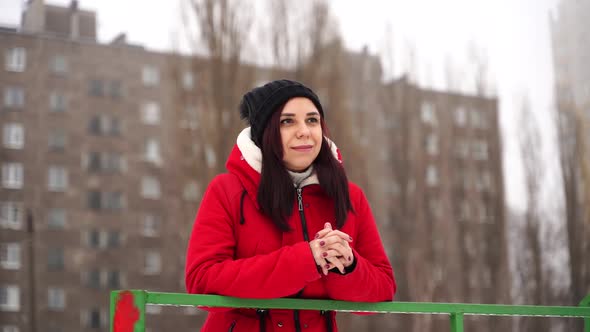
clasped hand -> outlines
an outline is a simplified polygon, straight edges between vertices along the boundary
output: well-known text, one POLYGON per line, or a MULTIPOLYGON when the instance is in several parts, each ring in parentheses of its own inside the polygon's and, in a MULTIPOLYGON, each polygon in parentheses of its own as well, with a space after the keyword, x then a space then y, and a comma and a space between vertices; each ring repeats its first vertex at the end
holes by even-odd
POLYGON ((321 268, 324 275, 327 275, 329 270, 335 267, 344 275, 345 268, 351 265, 355 259, 349 244, 353 241, 352 237, 345 233, 338 230, 333 230, 330 223, 325 223, 324 228, 315 235, 315 239, 309 242, 316 264, 321 268))

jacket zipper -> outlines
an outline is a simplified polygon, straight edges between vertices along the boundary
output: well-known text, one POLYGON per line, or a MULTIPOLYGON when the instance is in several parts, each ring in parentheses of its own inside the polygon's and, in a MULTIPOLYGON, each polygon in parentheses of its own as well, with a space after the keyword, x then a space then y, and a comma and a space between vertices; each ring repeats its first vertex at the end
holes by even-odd
POLYGON ((303 236, 305 241, 309 241, 309 237, 307 231, 307 225, 304 213, 302 198, 302 188, 297 188, 298 209, 301 221, 302 227, 303 236))
MULTIPOLYGON (((302 188, 297 188, 297 192, 298 208, 301 221, 303 237, 306 242, 308 242, 309 238, 307 230, 307 226, 302 198, 302 188)), ((296 332, 301 332, 301 326, 299 318, 299 310, 294 310, 294 323, 296 332)), ((297 295, 299 298, 303 291, 303 288, 297 295)))

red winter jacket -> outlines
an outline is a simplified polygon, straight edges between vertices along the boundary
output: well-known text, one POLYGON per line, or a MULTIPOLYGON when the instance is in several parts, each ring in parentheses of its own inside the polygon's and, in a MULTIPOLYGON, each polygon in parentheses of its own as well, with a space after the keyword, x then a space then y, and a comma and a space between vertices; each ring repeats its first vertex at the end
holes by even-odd
MULTIPOLYGON (((294 297, 298 294, 302 298, 373 302, 392 300, 396 288, 391 265, 384 251, 370 207, 361 189, 353 184, 349 184, 350 197, 354 212, 350 212, 342 231, 354 238, 351 244, 356 262, 354 270, 348 274, 330 273, 326 276, 318 272, 310 247, 303 234, 307 233, 310 239, 329 221, 336 230, 333 203, 317 183, 302 188, 303 213, 308 228, 303 230, 297 199, 294 203, 293 213, 288 221, 292 231, 282 232, 260 211, 256 197, 261 174, 250 165, 241 150, 246 150, 251 154, 251 147, 242 147, 238 138, 238 144, 233 148, 226 165, 229 172, 218 176, 212 180, 201 203, 193 228, 187 252, 186 265, 186 286, 188 293, 221 295, 246 298, 271 298, 294 297)), ((255 310, 248 309, 211 310, 201 331, 205 332, 232 331, 259 331, 259 317, 255 310)), ((295 331, 296 316, 293 310, 273 310, 268 312, 264 318, 267 331, 295 331)), ((326 321, 319 311, 298 311, 298 324, 307 332, 326 331, 326 321)), ((330 314, 330 319, 335 327, 334 314, 330 314)))

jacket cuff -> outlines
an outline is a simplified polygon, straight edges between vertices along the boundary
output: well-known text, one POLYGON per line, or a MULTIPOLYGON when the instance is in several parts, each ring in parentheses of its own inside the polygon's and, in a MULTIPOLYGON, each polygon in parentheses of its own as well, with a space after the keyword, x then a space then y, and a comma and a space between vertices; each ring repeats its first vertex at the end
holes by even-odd
POLYGON ((302 254, 297 257, 303 257, 301 261, 305 266, 302 271, 310 271, 305 273, 306 277, 305 279, 309 282, 314 281, 322 277, 322 272, 321 268, 315 262, 311 248, 308 242, 300 242, 293 247, 302 254))

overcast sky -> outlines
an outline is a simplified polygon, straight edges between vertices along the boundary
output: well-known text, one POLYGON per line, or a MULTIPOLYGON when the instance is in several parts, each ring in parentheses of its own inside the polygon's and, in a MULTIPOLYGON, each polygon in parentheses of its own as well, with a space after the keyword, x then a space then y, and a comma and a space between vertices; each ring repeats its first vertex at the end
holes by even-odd
MULTIPOLYGON (((554 135, 551 122, 553 76, 548 25, 550 10, 554 10, 558 0, 445 0, 362 0, 332 0, 333 8, 348 48, 358 50, 366 45, 372 53, 377 53, 383 50, 386 26, 390 25, 397 54, 396 71, 403 70, 405 53, 411 44, 417 49, 420 84, 440 88, 444 86, 445 64, 450 63, 466 77, 470 75, 467 63, 469 44, 473 43, 486 52, 499 99, 501 127, 503 135, 505 188, 507 201, 512 208, 522 209, 526 203, 522 182, 522 173, 518 155, 517 128, 518 111, 517 102, 523 94, 529 97, 537 119, 543 128, 544 155, 551 172, 545 185, 545 200, 553 202, 560 198, 558 192, 557 154, 552 142, 554 135)), ((159 50, 165 50, 171 47, 170 36, 175 32, 178 19, 178 0, 79 0, 80 8, 97 11, 99 40, 108 41, 121 32, 126 32, 129 41, 159 50)), ((0 23, 17 26, 20 19, 20 7, 24 0, 0 0, 0 23)), ((66 5, 70 0, 53 0, 46 3, 66 5)))

